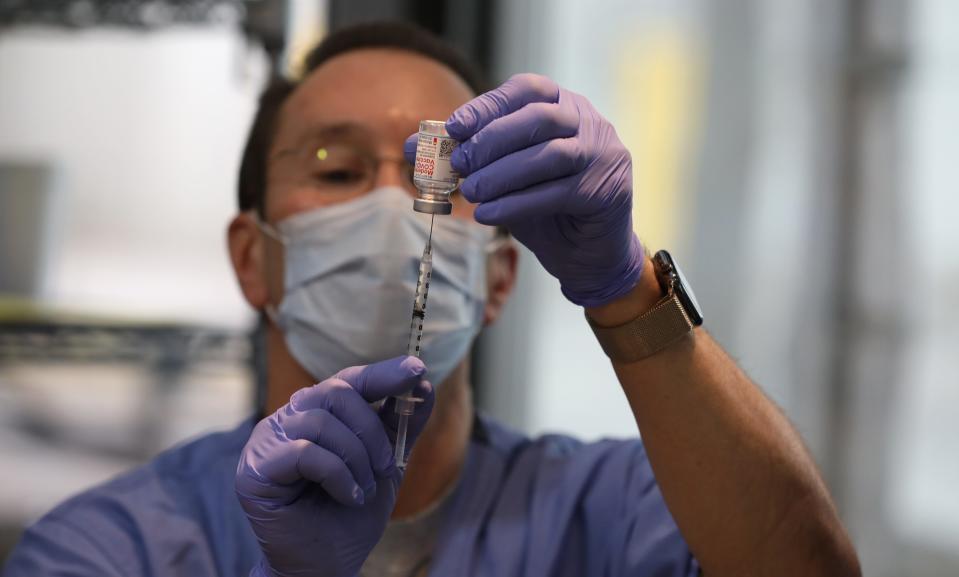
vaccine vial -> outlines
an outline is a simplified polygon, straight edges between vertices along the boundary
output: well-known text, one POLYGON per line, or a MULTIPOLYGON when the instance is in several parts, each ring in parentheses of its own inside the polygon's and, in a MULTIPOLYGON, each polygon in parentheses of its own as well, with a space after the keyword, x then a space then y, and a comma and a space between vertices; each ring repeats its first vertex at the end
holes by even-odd
POLYGON ((414 184, 419 192, 414 201, 413 209, 418 212, 433 214, 450 214, 452 210, 450 195, 459 185, 459 176, 450 163, 451 154, 459 142, 448 135, 444 121, 424 120, 419 123, 419 128, 413 176, 414 184))

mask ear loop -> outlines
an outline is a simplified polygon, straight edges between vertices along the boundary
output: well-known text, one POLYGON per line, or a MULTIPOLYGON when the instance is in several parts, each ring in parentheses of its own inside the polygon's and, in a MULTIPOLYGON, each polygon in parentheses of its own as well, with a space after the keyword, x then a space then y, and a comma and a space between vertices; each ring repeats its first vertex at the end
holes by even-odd
MULTIPOLYGON (((489 256, 493 254, 501 248, 508 245, 512 242, 512 236, 496 234, 487 241, 484 247, 484 257, 488 258, 489 256)), ((489 296, 489 288, 485 280, 483 284, 484 301, 488 300, 489 296)), ((485 262, 483 266, 487 266, 485 262)))
MULTIPOLYGON (((278 242, 286 248, 289 242, 288 238, 270 224, 262 219, 258 213, 254 212, 253 218, 258 228, 267 236, 278 242)), ((267 303, 264 308, 264 312, 269 320, 276 326, 282 330, 285 330, 285 325, 276 307, 273 303, 267 303)))
POLYGON ((497 236, 487 241, 487 242, 484 248, 485 253, 487 256, 492 254, 501 248, 511 243, 513 239, 509 236, 497 236))
POLYGON ((273 226, 261 218, 258 213, 254 213, 253 218, 259 229, 265 234, 285 247, 289 244, 289 239, 273 226))
POLYGON ((282 330, 286 329, 284 324, 274 304, 272 303, 267 303, 264 308, 264 312, 269 320, 271 322, 276 326, 282 330))

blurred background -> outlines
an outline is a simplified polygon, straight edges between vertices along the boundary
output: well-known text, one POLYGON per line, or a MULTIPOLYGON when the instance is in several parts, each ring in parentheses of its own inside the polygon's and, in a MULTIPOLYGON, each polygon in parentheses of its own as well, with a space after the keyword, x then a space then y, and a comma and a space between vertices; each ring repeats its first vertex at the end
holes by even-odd
MULTIPOLYGON (((959 575, 959 367, 952 357, 959 348, 959 189, 954 171, 959 118, 959 4, 950 0, 727 0, 405 0, 0 0, 0 562, 25 526, 62 499, 203 431, 229 427, 251 413, 257 397, 258 345, 255 322, 233 282, 225 248, 225 227, 234 210, 238 161, 259 92, 271 72, 295 72, 304 52, 331 28, 384 17, 417 22, 452 41, 498 82, 519 71, 539 72, 588 97, 613 123, 634 157, 637 228, 650 248, 670 247, 695 287, 710 330, 798 426, 828 480, 870 576, 959 575)), ((483 409, 530 434, 559 430, 589 439, 636 434, 613 374, 581 316, 527 252, 523 254, 518 291, 501 323, 484 334, 476 350, 475 391, 483 409)))

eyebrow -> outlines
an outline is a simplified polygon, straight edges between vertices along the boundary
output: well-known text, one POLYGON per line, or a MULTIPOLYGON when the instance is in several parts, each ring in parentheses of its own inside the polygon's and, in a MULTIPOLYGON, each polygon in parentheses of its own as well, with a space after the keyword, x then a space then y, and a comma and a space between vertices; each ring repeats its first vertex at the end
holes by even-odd
POLYGON ((353 122, 341 122, 337 123, 329 123, 315 124, 309 127, 296 138, 292 144, 281 149, 270 155, 271 159, 276 157, 299 152, 308 144, 313 145, 332 140, 348 140, 356 142, 370 143, 374 140, 373 133, 369 128, 361 124, 353 122))

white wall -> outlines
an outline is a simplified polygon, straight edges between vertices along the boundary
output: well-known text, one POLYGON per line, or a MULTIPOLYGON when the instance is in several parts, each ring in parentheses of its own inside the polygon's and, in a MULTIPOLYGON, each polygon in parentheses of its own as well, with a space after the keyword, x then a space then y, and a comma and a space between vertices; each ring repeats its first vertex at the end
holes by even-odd
POLYGON ((900 399, 892 424, 897 442, 893 449, 895 466, 889 469, 892 508, 890 522, 902 539, 930 548, 954 552, 959 550, 959 429, 956 413, 959 403, 959 369, 954 358, 959 347, 959 227, 955 226, 959 209, 959 183, 956 171, 956 136, 959 132, 959 42, 954 26, 959 20, 959 4, 949 0, 927 0, 916 3, 910 22, 915 43, 914 64, 906 92, 906 148, 903 189, 908 196, 903 204, 908 224, 908 262, 901 263, 904 274, 912 278, 910 300, 916 308, 908 313, 912 321, 911 340, 898 392, 900 399))
MULTIPOLYGON (((146 33, 104 28, 78 32, 20 28, 0 34, 0 160, 33 161, 52 164, 56 177, 50 244, 41 296, 46 304, 76 312, 99 314, 122 321, 172 320, 232 327, 246 326, 251 317, 234 283, 225 251, 225 226, 235 209, 235 181, 241 150, 265 71, 265 59, 231 29, 181 28, 146 33)), ((0 524, 31 521, 65 497, 131 466, 129 459, 43 442, 10 425, 21 419, 42 419, 73 440, 112 431, 117 440, 136 436, 147 391, 156 378, 141 367, 84 364, 10 365, 0 373, 0 462, 20 464, 0 481, 0 524), (72 474, 57 476, 67 463, 72 474)), ((247 415, 250 383, 242 366, 199 367, 184 375, 180 391, 169 400, 158 444, 165 445, 207 429, 229 427, 247 415)))
MULTIPOLYGON (((681 209, 685 187, 682 178, 688 167, 687 134, 658 132, 648 111, 671 113, 678 126, 696 116, 695 87, 684 83, 695 79, 665 77, 672 93, 643 93, 643 81, 665 70, 657 57, 671 58, 668 71, 693 72, 701 33, 702 3, 695 0, 680 2, 660 0, 610 0, 601 4, 574 1, 532 0, 504 3, 497 19, 503 33, 497 38, 497 77, 501 80, 517 72, 533 72, 550 76, 562 86, 586 96, 614 125, 633 156, 637 206, 644 208, 633 215, 652 249, 669 248, 682 262, 687 236, 680 231, 681 209), (661 105, 665 95, 691 107, 686 109, 661 105), (649 194, 647 183, 670 187, 666 194, 649 194), (660 178, 648 178, 653 170, 660 178)), ((500 322, 483 336, 480 392, 483 408, 511 425, 532 434, 559 431, 585 439, 636 436, 636 425, 609 362, 592 335, 581 309, 563 298, 557 281, 545 272, 530 252, 522 251, 518 287, 500 322)))
POLYGON ((76 32, 40 29, 14 29, 0 35, 0 157, 53 162, 59 179, 52 252, 43 293, 49 303, 77 310, 138 318, 182 320, 229 326, 245 325, 250 317, 232 278, 225 248, 225 226, 235 209, 235 178, 242 146, 265 71, 265 59, 232 30, 211 28, 177 28, 154 32, 96 29, 76 32))

